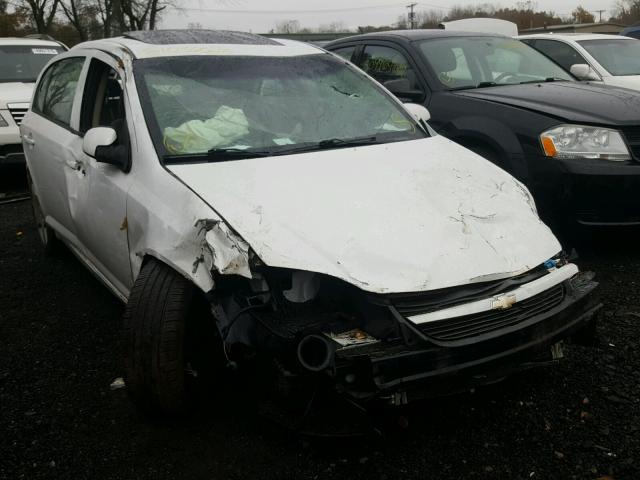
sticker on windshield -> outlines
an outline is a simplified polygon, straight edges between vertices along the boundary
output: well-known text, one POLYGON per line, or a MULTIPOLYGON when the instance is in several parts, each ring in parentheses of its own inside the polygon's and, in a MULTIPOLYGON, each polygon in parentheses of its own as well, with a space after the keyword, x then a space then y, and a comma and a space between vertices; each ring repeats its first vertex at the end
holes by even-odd
POLYGON ((55 55, 59 52, 55 49, 39 48, 33 48, 31 49, 33 54, 42 54, 51 55, 55 55))

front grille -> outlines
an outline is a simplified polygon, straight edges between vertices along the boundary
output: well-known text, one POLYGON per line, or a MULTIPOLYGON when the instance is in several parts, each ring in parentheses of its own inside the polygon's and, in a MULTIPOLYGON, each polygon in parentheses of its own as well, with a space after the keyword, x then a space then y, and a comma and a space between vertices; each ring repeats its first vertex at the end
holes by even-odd
POLYGON ((18 127, 21 123, 28 110, 28 107, 24 108, 11 108, 10 106, 9 111, 18 127))
POLYGON ((393 305, 400 314, 407 317, 423 314, 486 298, 508 292, 548 274, 548 270, 541 265, 520 275, 495 281, 477 283, 421 292, 387 294, 378 300, 393 305))
POLYGON ((561 303, 565 296, 565 287, 560 284, 534 296, 516 303, 513 307, 505 310, 492 310, 459 317, 420 324, 418 327, 424 334, 441 341, 454 341, 484 334, 514 325, 549 311, 561 303))
POLYGON ((621 129, 633 156, 636 160, 640 160, 640 127, 629 127, 621 129))

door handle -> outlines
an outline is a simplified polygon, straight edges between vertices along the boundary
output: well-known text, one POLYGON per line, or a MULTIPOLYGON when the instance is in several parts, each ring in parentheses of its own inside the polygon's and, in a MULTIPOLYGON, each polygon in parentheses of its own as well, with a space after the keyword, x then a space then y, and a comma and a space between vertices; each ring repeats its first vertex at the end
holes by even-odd
POLYGON ((31 134, 27 134, 22 137, 25 143, 31 146, 34 146, 36 143, 31 134))
POLYGON ((73 170, 81 170, 83 163, 79 161, 75 160, 65 160, 65 165, 73 170))

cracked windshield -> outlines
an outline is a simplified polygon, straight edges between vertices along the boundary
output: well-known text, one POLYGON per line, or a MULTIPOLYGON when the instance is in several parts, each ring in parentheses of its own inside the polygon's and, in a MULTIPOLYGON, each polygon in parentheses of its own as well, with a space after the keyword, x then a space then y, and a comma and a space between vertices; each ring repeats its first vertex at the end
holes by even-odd
POLYGON ((189 157, 214 161, 274 155, 423 138, 427 135, 400 106, 363 75, 341 60, 326 54, 297 57, 187 57, 138 60, 136 64, 136 78, 143 95, 145 114, 157 147, 167 162, 190 161, 189 157))

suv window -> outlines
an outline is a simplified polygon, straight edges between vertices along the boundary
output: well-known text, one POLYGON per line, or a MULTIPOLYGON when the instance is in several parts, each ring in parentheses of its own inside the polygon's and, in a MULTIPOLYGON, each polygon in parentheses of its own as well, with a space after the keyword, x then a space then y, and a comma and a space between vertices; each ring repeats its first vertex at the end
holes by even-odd
POLYGON ((374 46, 370 45, 365 47, 362 58, 359 63, 360 68, 383 84, 396 80, 407 80, 406 90, 422 90, 417 80, 416 74, 411 65, 403 54, 397 50, 389 47, 381 46, 374 46))
POLYGON ((54 56, 64 50, 60 48, 47 46, 43 48, 42 45, 4 45, 0 47, 0 83, 11 82, 21 82, 34 83, 39 73, 49 61, 54 56))
POLYGON ((535 48, 543 53, 560 65, 568 72, 573 64, 589 64, 573 47, 558 41, 552 40, 536 40, 535 44, 535 48))
POLYGON ((55 122, 68 126, 70 125, 70 121, 72 108, 77 85, 84 62, 84 57, 73 57, 64 59, 57 62, 50 66, 43 76, 38 86, 33 103, 33 110, 39 113, 55 122))

